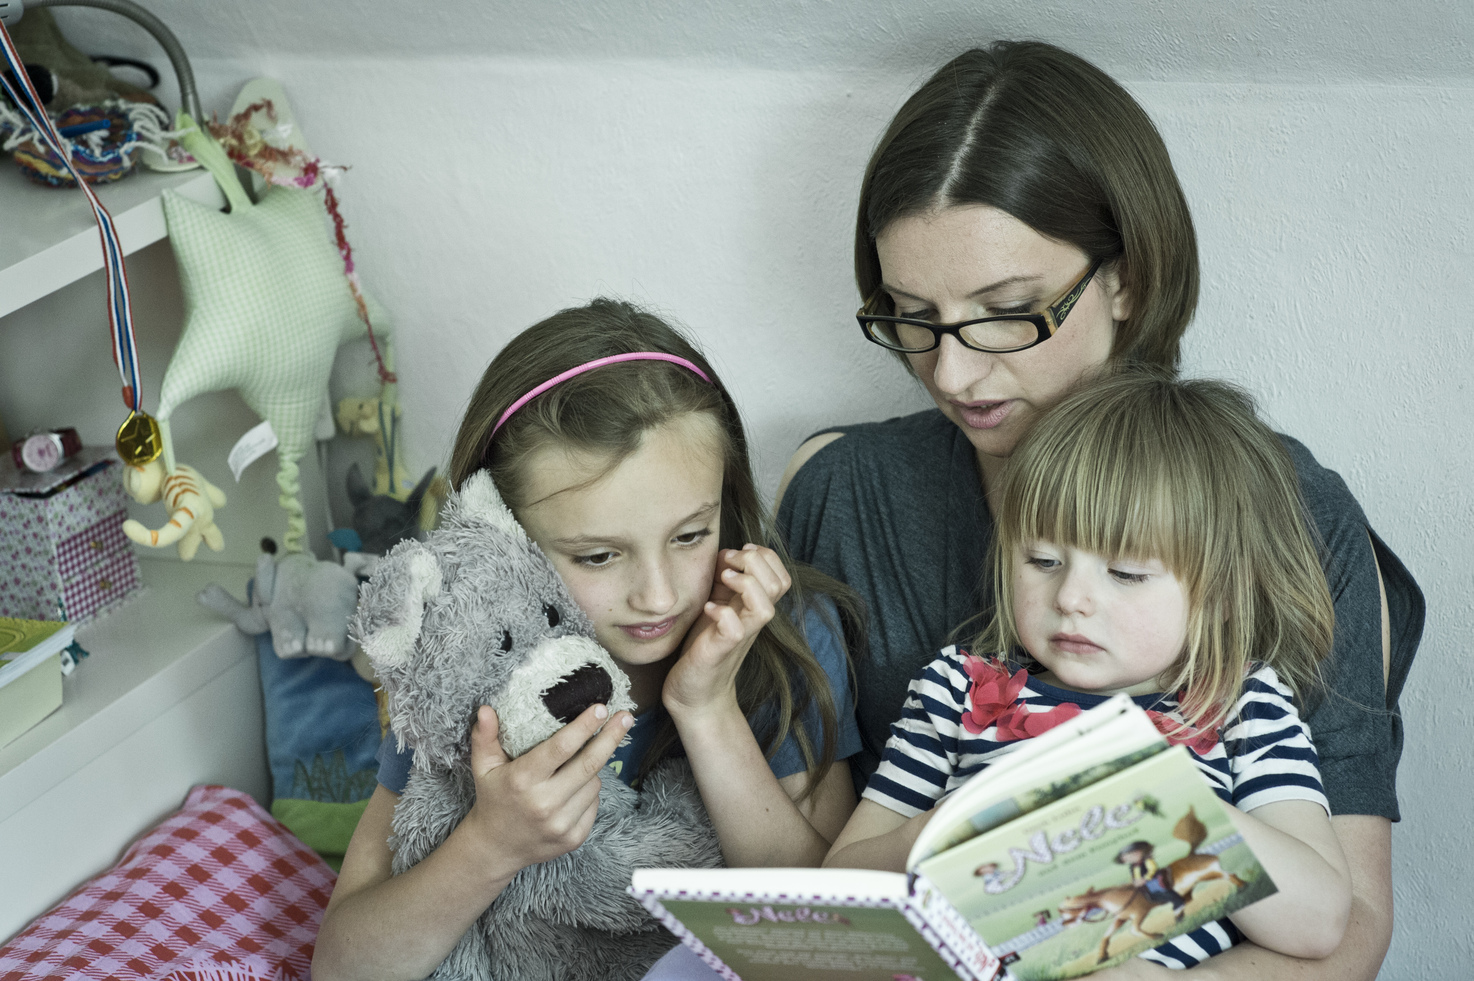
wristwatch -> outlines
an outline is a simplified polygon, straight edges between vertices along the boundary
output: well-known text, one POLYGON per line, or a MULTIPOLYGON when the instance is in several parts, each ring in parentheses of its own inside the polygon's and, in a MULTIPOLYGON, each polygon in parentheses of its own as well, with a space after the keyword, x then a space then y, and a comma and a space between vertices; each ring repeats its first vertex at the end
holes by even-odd
POLYGON ((75 454, 81 450, 82 444, 76 429, 71 426, 55 430, 35 432, 13 443, 11 453, 12 459, 17 467, 36 472, 47 472, 60 464, 62 460, 75 454))

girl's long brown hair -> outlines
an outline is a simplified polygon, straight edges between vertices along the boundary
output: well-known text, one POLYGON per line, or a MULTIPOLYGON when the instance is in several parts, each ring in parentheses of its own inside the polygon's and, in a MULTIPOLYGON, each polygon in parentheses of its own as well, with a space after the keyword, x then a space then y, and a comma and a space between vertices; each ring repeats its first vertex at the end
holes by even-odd
MULTIPOLYGON (((814 656, 792 611, 805 610, 810 597, 821 592, 834 600, 846 621, 860 622, 860 602, 848 587, 810 567, 793 565, 775 534, 753 480, 746 437, 735 403, 704 356, 682 335, 658 317, 622 301, 600 298, 582 307, 566 309, 520 333, 493 359, 472 397, 454 443, 449 478, 456 489, 475 470, 486 468, 514 515, 531 502, 526 499, 525 460, 542 446, 556 444, 603 456, 610 470, 639 447, 647 431, 689 413, 708 413, 719 423, 724 464, 719 548, 739 549, 750 541, 775 549, 792 574, 793 586, 745 658, 737 679, 738 704, 748 717, 764 721, 756 735, 769 759, 792 733, 810 776, 803 796, 810 794, 832 766, 838 734, 837 710, 825 672, 814 656), (511 404, 539 384, 571 368, 608 356, 641 351, 671 353, 694 363, 712 380, 708 383, 684 367, 656 360, 617 363, 575 376, 524 404, 492 437, 493 426, 511 404), (801 721, 811 704, 817 709, 823 732, 823 751, 814 745, 801 721)), ((667 716, 640 768, 644 774, 669 752, 678 738, 673 722, 667 716)), ((838 637, 842 624, 830 623, 838 637)))
POLYGON ((1190 726, 1217 726, 1233 706, 1250 660, 1269 664, 1303 701, 1317 692, 1318 665, 1330 653, 1335 612, 1292 462, 1280 438, 1257 417, 1251 397, 1234 386, 1211 380, 1178 381, 1156 371, 1127 368, 1085 384, 1048 411, 1022 440, 1009 461, 1000 490, 991 564, 996 605, 991 621, 974 643, 978 651, 1013 651, 1020 645, 1013 612, 1012 580, 1019 546, 1041 540, 1110 557, 1154 558, 1164 563, 1188 590, 1190 613, 1184 652, 1162 679, 1163 690, 1180 693, 1183 714, 1190 726))

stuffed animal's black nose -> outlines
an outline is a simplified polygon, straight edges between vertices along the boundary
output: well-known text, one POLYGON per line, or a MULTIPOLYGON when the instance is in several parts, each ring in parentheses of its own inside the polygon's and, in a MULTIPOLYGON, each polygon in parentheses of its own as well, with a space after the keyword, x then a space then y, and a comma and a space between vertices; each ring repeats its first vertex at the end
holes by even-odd
POLYGON ((598 703, 607 703, 613 693, 612 679, 603 668, 595 664, 586 664, 562 679, 542 695, 542 699, 550 714, 564 724, 569 723, 591 705, 598 703))

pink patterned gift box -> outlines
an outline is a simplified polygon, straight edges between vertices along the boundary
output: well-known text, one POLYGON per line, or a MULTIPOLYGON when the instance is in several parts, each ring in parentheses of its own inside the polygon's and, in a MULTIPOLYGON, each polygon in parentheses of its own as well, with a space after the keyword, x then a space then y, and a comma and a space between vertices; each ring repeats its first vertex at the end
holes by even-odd
POLYGON ((126 500, 121 484, 121 468, 110 448, 86 448, 51 472, 34 474, 17 471, 8 458, 0 462, 0 599, 0 615, 19 618, 81 621, 121 601, 140 584, 137 560, 121 528, 126 516, 126 500))

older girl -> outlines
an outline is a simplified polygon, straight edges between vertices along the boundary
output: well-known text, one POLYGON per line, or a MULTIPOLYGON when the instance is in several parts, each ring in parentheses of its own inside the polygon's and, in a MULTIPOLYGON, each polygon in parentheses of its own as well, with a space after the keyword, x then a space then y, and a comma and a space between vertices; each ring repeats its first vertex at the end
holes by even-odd
MULTIPOLYGON (((471 761, 478 787, 474 808, 439 848, 402 875, 392 877, 388 840, 396 800, 406 784, 409 758, 385 741, 377 787, 351 840, 318 940, 312 973, 318 978, 421 978, 434 969, 519 870, 576 849, 593 825, 600 778, 635 782, 640 772, 674 751, 686 753, 729 865, 818 865, 853 808, 854 794, 844 760, 858 748, 848 689, 848 664, 833 601, 846 603, 847 589, 803 567, 790 570, 769 542, 736 406, 703 356, 660 319, 623 303, 603 300, 564 311, 520 334, 493 360, 473 397, 455 442, 449 475, 456 488, 477 469, 485 469, 528 534, 542 548, 594 625, 598 640, 630 675, 635 716, 593 706, 539 746, 511 761, 499 749, 495 711, 483 706, 472 730, 471 761)), ((632 977, 649 965, 628 965, 632 977)))

